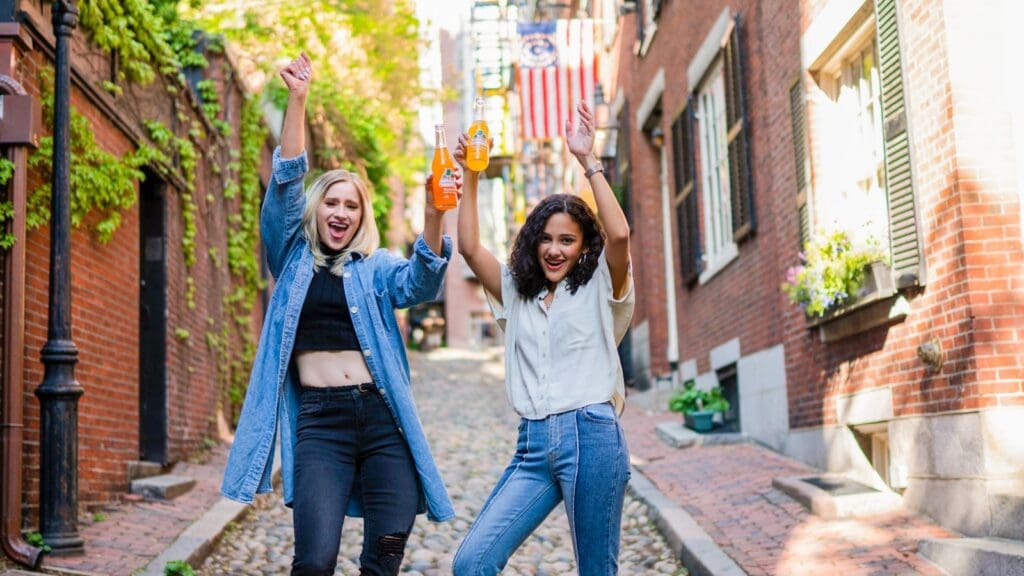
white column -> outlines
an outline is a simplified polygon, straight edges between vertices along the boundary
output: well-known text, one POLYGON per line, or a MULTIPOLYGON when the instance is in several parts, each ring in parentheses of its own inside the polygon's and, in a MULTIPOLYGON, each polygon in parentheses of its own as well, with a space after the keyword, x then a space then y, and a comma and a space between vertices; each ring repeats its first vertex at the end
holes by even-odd
MULTIPOLYGON (((673 367, 678 367, 679 355, 678 328, 676 306, 675 284, 673 240, 671 220, 672 215, 668 169, 669 162, 667 146, 662 145, 660 149, 660 177, 662 201, 664 254, 665 261, 666 309, 668 325, 667 359, 673 367)), ((676 375, 673 369, 673 380, 676 375)))

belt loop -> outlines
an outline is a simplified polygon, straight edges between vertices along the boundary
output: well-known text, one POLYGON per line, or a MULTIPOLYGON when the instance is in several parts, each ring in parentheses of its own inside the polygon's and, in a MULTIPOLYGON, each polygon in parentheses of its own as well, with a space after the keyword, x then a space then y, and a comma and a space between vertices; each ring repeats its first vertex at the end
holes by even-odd
POLYGON ((366 393, 372 391, 372 389, 367 387, 368 386, 373 384, 371 383, 360 383, 357 388, 360 393, 366 393))

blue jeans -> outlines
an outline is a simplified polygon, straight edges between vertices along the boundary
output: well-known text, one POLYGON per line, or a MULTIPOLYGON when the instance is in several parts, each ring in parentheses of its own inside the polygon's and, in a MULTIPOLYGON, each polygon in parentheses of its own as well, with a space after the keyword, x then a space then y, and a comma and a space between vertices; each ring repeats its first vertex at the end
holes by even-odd
POLYGON ((296 545, 291 575, 334 575, 344 518, 354 483, 360 486, 364 505, 365 525, 360 575, 398 575, 404 553, 406 541, 415 519, 420 492, 414 463, 406 443, 377 390, 363 391, 347 388, 303 388, 297 424, 297 442, 295 450, 293 521, 296 545))
POLYGON ((630 473, 625 438, 611 405, 604 403, 550 416, 542 420, 522 420, 515 454, 456 554, 453 566, 454 576, 478 576, 499 574, 515 551, 561 501, 565 502, 579 576, 604 576, 617 574, 621 515, 625 489, 630 473))

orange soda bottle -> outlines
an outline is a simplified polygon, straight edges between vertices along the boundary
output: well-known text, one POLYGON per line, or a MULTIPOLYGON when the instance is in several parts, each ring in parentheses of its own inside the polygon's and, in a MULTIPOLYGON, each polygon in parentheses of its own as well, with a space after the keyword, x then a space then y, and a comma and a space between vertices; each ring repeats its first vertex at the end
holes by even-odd
POLYGON ((469 170, 476 172, 483 172, 489 165, 489 130, 484 115, 484 99, 479 97, 475 99, 474 110, 474 120, 468 129, 469 141, 467 153, 467 166, 469 170))
POLYGON ((433 203, 435 208, 440 211, 450 210, 457 207, 458 197, 455 179, 456 173, 456 165, 453 157, 447 147, 443 124, 436 124, 435 129, 435 150, 432 165, 432 181, 433 203))

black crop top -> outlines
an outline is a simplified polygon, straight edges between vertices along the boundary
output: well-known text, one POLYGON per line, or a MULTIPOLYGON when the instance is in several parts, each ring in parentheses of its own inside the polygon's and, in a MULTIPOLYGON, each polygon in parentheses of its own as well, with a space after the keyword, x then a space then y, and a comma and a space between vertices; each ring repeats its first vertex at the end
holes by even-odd
POLYGON ((297 352, 306 351, 335 351, 362 350, 354 328, 345 293, 342 277, 336 276, 326 268, 317 268, 308 290, 299 319, 293 351, 297 352))

